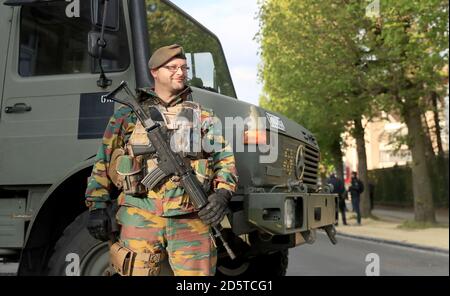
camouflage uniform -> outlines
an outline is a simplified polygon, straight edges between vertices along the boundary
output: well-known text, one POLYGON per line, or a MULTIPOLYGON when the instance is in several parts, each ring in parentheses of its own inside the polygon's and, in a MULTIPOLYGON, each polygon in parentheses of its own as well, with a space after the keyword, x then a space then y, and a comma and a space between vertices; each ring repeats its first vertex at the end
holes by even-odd
MULTIPOLYGON (((120 243, 124 246, 138 253, 159 253, 167 251, 172 269, 175 275, 214 275, 217 257, 214 240, 210 233, 209 226, 205 225, 198 217, 196 211, 184 190, 175 180, 169 179, 146 193, 145 197, 121 193, 118 198, 119 210, 116 217, 118 222, 121 226, 120 243)), ((114 184, 108 174, 112 153, 119 148, 126 149, 126 144, 137 134, 132 132, 141 125, 129 107, 120 107, 111 118, 105 132, 88 185, 86 193, 86 203, 90 210, 104 208, 110 200, 110 193, 114 184)), ((205 154, 205 158, 189 160, 200 182, 206 177, 214 191, 221 188, 234 192, 237 185, 237 176, 234 157, 231 147, 224 142, 220 128, 215 125, 212 112, 201 108, 201 133, 211 145, 218 144, 222 148, 205 154)), ((182 104, 191 90, 187 87, 178 98, 172 101, 171 106, 182 104)), ((165 105, 154 92, 148 91, 152 98, 160 102, 159 107, 165 105)), ((145 266, 146 262, 135 262, 136 266, 145 266)), ((163 108, 168 109, 167 105, 163 108)))

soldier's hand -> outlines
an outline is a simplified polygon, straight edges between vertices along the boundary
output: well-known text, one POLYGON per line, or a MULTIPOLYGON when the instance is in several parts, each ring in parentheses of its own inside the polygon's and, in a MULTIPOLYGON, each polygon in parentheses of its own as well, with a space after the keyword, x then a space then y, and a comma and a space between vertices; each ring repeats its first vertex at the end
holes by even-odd
POLYGON ((111 227, 111 223, 110 218, 106 209, 97 209, 90 211, 87 226, 89 233, 95 238, 102 241, 107 241, 110 239, 111 227))
POLYGON ((224 190, 218 190, 217 192, 212 194, 208 197, 208 201, 207 205, 198 212, 198 215, 205 224, 213 226, 217 226, 223 219, 226 213, 228 202, 231 197, 231 195, 228 191, 224 190))

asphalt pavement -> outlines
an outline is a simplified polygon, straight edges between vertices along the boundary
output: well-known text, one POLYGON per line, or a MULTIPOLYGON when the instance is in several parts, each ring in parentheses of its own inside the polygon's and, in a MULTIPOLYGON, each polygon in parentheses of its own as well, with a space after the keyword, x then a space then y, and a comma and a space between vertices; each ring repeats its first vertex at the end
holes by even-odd
MULTIPOLYGON (((311 245, 305 244, 289 250, 289 255, 288 276, 366 276, 366 270, 371 275, 376 275, 378 270, 378 275, 383 276, 434 276, 438 275, 449 276, 449 255, 437 252, 427 251, 358 239, 349 238, 337 235, 338 245, 332 245, 327 236, 322 232, 318 232, 316 242, 311 245), (378 267, 372 268, 378 264, 378 267)), ((14 275, 17 268, 17 263, 12 263, 4 264, 0 263, 0 275, 14 275)))
POLYGON ((321 232, 318 232, 316 242, 311 245, 302 245, 289 250, 289 255, 288 276, 366 276, 366 269, 370 275, 375 275, 376 268, 372 267, 379 261, 379 276, 434 276, 436 275, 449 276, 449 255, 437 252, 433 252, 357 239, 343 237, 338 235, 338 245, 332 245, 327 236, 321 232))

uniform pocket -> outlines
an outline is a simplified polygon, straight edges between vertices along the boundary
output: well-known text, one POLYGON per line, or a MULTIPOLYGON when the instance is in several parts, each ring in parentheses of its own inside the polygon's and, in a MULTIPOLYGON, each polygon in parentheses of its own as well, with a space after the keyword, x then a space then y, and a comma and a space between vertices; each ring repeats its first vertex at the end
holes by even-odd
POLYGON ((123 177, 123 192, 128 195, 137 196, 145 196, 146 192, 146 188, 141 182, 144 176, 143 163, 143 157, 141 156, 133 157, 129 155, 121 155, 117 160, 116 169, 118 174, 123 177))
POLYGON ((132 270, 133 258, 133 251, 124 247, 118 243, 116 243, 111 246, 109 254, 110 254, 110 264, 116 271, 118 273, 122 276, 127 276, 131 275, 132 270))
POLYGON ((117 169, 117 162, 121 156, 125 154, 123 149, 119 148, 114 150, 111 156, 110 164, 108 168, 108 172, 107 172, 109 177, 116 187, 120 190, 122 189, 124 180, 124 177, 118 174, 117 169))

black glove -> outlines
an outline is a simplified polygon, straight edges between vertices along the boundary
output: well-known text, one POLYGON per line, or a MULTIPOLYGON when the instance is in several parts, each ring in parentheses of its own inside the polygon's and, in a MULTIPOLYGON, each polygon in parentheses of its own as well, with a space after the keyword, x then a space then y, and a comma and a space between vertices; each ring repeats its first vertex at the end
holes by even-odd
POLYGON ((107 209, 96 209, 91 211, 90 210, 87 226, 89 233, 95 238, 102 241, 109 241, 111 234, 111 220, 109 215, 107 209))
POLYGON ((231 193, 224 189, 219 189, 218 191, 212 194, 208 198, 208 202, 205 207, 202 208, 198 213, 198 215, 205 224, 213 226, 217 226, 221 222, 225 215, 228 203, 231 198, 231 193))

